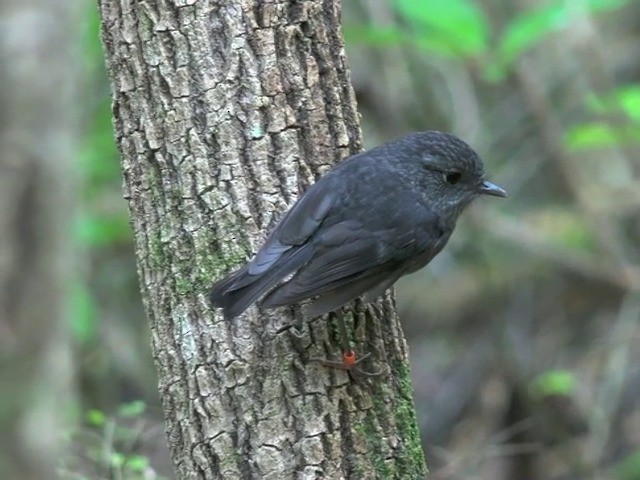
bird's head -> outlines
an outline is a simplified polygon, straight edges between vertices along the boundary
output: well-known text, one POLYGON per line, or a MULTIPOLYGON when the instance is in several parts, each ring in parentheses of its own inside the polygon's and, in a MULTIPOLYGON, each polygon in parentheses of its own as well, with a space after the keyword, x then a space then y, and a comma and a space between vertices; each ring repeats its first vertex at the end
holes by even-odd
POLYGON ((414 167, 414 181, 418 183, 425 196, 425 200, 435 212, 455 219, 459 214, 472 200, 481 195, 489 195, 499 197, 507 197, 506 191, 496 185, 486 180, 482 161, 475 151, 463 141, 452 135, 436 131, 418 132, 405 138, 406 144, 412 151, 410 157, 414 167))

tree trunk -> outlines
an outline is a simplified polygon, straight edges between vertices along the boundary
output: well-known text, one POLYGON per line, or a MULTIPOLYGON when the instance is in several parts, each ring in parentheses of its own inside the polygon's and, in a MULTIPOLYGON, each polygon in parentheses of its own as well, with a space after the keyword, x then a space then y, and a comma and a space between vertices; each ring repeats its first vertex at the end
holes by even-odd
POLYGON ((338 333, 330 321, 304 322, 297 307, 262 313, 254 309, 229 323, 207 305, 207 292, 213 281, 250 257, 296 195, 336 161, 361 149, 357 110, 347 68, 339 22, 339 4, 333 0, 301 0, 296 2, 99 0, 103 38, 113 90, 113 112, 135 238, 141 286, 152 331, 152 342, 173 459, 179 479, 248 478, 264 479, 311 478, 424 478, 426 471, 415 418, 405 343, 390 296, 371 307, 357 303, 347 314, 355 328, 355 348, 373 354, 368 369, 384 368, 381 375, 366 382, 355 382, 347 373, 322 366, 311 359, 340 357, 338 333))
POLYGON ((74 60, 73 49, 80 37, 77 18, 79 3, 42 0, 4 0, 0 5, 0 169, 0 388, 0 477, 15 480, 52 479, 63 455, 62 439, 68 427, 65 422, 72 413, 72 373, 65 287, 69 286, 73 269, 71 225, 74 202, 73 158, 79 125, 75 118, 75 98, 79 66, 74 60))

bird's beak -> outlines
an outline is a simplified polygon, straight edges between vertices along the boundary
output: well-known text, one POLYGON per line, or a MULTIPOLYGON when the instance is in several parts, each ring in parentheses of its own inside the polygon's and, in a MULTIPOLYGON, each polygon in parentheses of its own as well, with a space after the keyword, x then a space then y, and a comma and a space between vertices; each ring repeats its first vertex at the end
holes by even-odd
POLYGON ((486 180, 482 182, 482 183, 478 189, 479 193, 498 197, 506 197, 508 196, 505 190, 498 186, 486 180))

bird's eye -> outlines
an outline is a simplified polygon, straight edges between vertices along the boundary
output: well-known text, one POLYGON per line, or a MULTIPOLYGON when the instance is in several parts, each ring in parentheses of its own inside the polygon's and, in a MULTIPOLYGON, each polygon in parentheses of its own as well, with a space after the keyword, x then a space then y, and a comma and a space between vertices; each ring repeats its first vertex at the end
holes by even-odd
POLYGON ((455 185, 456 184, 460 181, 461 177, 461 173, 457 172, 448 172, 444 174, 444 178, 445 182, 451 185, 455 185))

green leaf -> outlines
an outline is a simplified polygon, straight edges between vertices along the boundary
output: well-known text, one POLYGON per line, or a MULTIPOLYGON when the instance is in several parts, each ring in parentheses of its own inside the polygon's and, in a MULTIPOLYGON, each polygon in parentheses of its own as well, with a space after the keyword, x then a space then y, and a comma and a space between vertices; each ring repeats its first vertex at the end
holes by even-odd
POLYGON ((97 318, 96 307, 91 293, 86 285, 81 280, 77 279, 72 283, 69 297, 70 305, 70 325, 73 338, 79 342, 84 343, 94 338, 97 330, 97 318))
POLYGON ((141 473, 147 470, 149 466, 149 461, 146 457, 139 455, 130 455, 126 461, 126 465, 127 469, 137 473, 141 473))
POLYGON ((640 450, 637 450, 627 456, 615 466, 614 471, 616 480, 637 480, 640 476, 640 450))
POLYGON ((112 467, 120 469, 121 468, 125 465, 126 461, 126 459, 125 455, 119 452, 112 452, 110 456, 109 462, 112 467))
POLYGON ((137 400, 122 404, 118 409, 118 415, 125 417, 136 417, 141 415, 146 409, 146 403, 141 400, 137 400))
POLYGON ((131 231, 128 219, 124 213, 118 213, 107 216, 94 216, 86 214, 81 214, 76 217, 75 233, 77 238, 82 244, 94 247, 110 246, 114 244, 128 241, 131 236, 131 231))
POLYGON ((640 85, 632 85, 617 89, 616 94, 617 100, 620 107, 628 116, 631 120, 638 122, 640 121, 640 85))
POLYGON ((629 122, 627 124, 617 125, 601 122, 594 122, 590 123, 580 124, 568 128, 564 135, 564 141, 569 150, 576 151, 601 147, 606 147, 614 145, 637 145, 640 141, 640 130, 637 124, 629 122))
POLYGON ((96 409, 89 409, 86 414, 86 419, 87 423, 91 425, 96 427, 100 427, 104 426, 106 422, 106 418, 105 414, 101 411, 96 409))
POLYGON ((509 22, 501 36, 496 52, 495 59, 486 66, 484 74, 489 80, 495 81, 501 79, 506 73, 508 67, 523 53, 534 46, 549 34, 567 27, 580 11, 597 12, 616 9, 626 4, 628 0, 583 0, 582 4, 576 0, 572 1, 560 0, 548 4, 537 9, 528 10, 517 15, 509 22))
POLYGON ((422 47, 444 55, 469 57, 486 53, 488 42, 488 25, 483 13, 473 2, 464 0, 396 0, 395 5, 400 15, 413 26, 418 42, 422 47))
POLYGON ((593 122, 576 125, 568 129, 564 137, 565 143, 570 150, 579 150, 612 145, 616 143, 618 138, 613 128, 609 124, 598 122, 593 122))
POLYGON ((623 111, 633 122, 640 122, 640 85, 636 84, 630 84, 622 86, 604 94, 598 95, 592 93, 587 96, 586 101, 587 108, 592 112, 598 114, 615 114, 623 111))
POLYGON ((540 375, 534 379, 530 386, 530 391, 534 396, 539 398, 552 395, 569 395, 575 390, 576 382, 574 375, 570 371, 564 370, 551 370, 540 375))
POLYGON ((84 8, 88 8, 84 15, 84 19, 82 32, 83 38, 81 43, 83 50, 85 65, 90 74, 95 74, 96 71, 104 69, 104 55, 102 45, 100 41, 100 19, 98 9, 88 1, 84 8))
POLYGON ((537 43, 548 33, 563 28, 568 24, 570 16, 564 1, 546 6, 536 11, 528 11, 516 16, 507 26, 503 34, 498 47, 498 57, 500 62, 504 64, 510 64, 522 53, 537 43))
POLYGON ((111 116, 110 99, 105 98, 94 108, 92 122, 88 127, 88 131, 79 154, 79 165, 83 176, 88 182, 90 189, 103 184, 109 184, 120 178, 120 171, 119 154, 115 143, 111 116))

